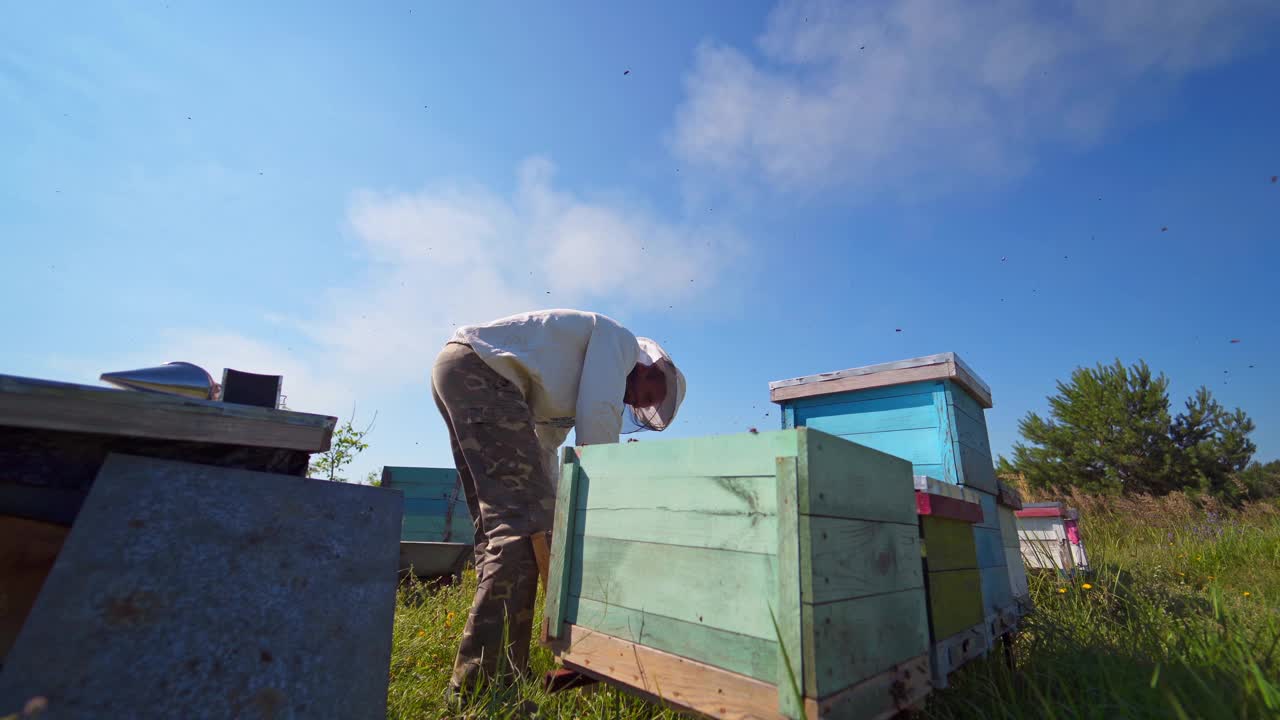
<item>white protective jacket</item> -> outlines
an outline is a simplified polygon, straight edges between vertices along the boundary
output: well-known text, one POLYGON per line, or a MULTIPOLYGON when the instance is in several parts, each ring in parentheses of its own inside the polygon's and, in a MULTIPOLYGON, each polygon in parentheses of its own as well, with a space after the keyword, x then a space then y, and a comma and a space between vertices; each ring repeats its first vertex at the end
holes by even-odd
POLYGON ((536 432, 553 485, 558 482, 559 468, 558 450, 565 441, 570 428, 576 428, 575 444, 618 443, 621 430, 626 379, 642 353, 635 336, 613 319, 597 313, 560 309, 522 313, 484 324, 458 328, 451 341, 468 344, 489 366, 516 385, 522 392, 534 416, 536 432))

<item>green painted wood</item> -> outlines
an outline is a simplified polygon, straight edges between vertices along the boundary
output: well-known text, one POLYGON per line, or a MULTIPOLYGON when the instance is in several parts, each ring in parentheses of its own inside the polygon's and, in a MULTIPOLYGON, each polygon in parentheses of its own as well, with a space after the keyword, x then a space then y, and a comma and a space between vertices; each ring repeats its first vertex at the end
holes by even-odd
POLYGON ((980 453, 965 445, 959 445, 961 472, 961 484, 995 495, 997 491, 997 480, 991 458, 980 453))
POLYGON ((929 647, 927 607, 924 588, 920 587, 899 592, 819 605, 802 604, 805 631, 812 633, 814 648, 813 656, 815 680, 812 697, 824 697, 887 670, 894 664, 927 653, 929 647))
POLYGON ((972 526, 966 522, 930 516, 921 516, 920 523, 924 538, 924 549, 928 567, 930 572, 963 569, 977 569, 978 561, 972 526))
POLYGON ((777 642, 716 629, 700 623, 691 623, 655 614, 607 604, 585 598, 569 596, 565 620, 581 627, 600 632, 771 683, 776 683, 778 668, 778 647, 777 642))
POLYGON ((627 510, 640 508, 667 511, 674 515, 684 513, 768 516, 776 514, 776 478, 774 473, 758 476, 690 476, 652 477, 637 481, 628 475, 619 476, 593 467, 580 478, 576 495, 576 508, 588 510, 592 514, 618 516, 627 510))
POLYGON ((1006 557, 1006 563, 1009 575, 1012 596, 1016 599, 1026 597, 1029 593, 1025 565, 1020 552, 1020 547, 1006 547, 1005 551, 1006 557))
MULTIPOLYGON (((774 684, 779 688, 779 711, 791 718, 804 718, 803 697, 797 697, 796 688, 803 689, 812 673, 812 666, 805 658, 812 650, 812 642, 805 643, 805 630, 801 622, 802 577, 803 560, 811 551, 811 545, 801 528, 799 510, 799 492, 800 482, 797 457, 779 457, 776 461, 776 505, 778 509, 776 542, 778 567, 775 599, 771 608, 777 643, 774 684)), ((769 587, 759 589, 768 595, 769 587)))
POLYGON ((939 572, 930 572, 927 577, 929 588, 929 602, 935 642, 982 623, 985 616, 983 604, 983 591, 980 572, 977 568, 939 572))
POLYGON ((567 449, 564 454, 558 485, 551 543, 547 584, 544 603, 545 635, 549 638, 561 637, 565 609, 574 561, 577 537, 574 529, 576 486, 582 473, 572 449, 567 449))
POLYGON ((771 476, 776 472, 775 463, 776 457, 795 456, 797 452, 797 434, 793 431, 763 431, 756 434, 749 433, 682 439, 594 445, 576 449, 581 455, 581 464, 587 478, 597 475, 620 479, 650 480, 665 477, 721 476, 771 476))
POLYGON ((775 514, 735 512, 683 511, 660 507, 656 508, 578 510, 575 524, 581 534, 589 536, 755 553, 769 554, 777 551, 777 519, 775 514))
POLYGON ((973 527, 974 544, 977 554, 979 568, 1003 566, 1005 562, 1003 541, 999 529, 973 527))
POLYGON ((1003 544, 1007 548, 1013 548, 1015 549, 1019 547, 1019 540, 1017 534, 1017 518, 1013 509, 1005 506, 998 506, 998 512, 999 522, 1003 544))
POLYGON ((569 549, 570 574, 569 593, 577 596, 765 639, 776 639, 768 608, 774 599, 767 589, 777 587, 777 556, 575 535, 569 549))
POLYGON ((895 456, 837 438, 809 428, 798 431, 801 435, 798 459, 800 513, 825 516, 916 524, 912 463, 895 456))
POLYGON ((821 517, 800 516, 800 537, 808 537, 810 550, 801 556, 801 597, 805 602, 821 603, 899 591, 923 585, 919 531, 916 525, 821 517))

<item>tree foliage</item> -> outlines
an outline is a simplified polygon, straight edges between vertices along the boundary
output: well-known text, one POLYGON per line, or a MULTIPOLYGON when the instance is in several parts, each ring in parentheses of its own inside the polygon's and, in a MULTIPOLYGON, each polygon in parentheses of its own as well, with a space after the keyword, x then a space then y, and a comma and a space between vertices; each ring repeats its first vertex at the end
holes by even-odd
POLYGON ((1143 360, 1127 368, 1118 360, 1112 364, 1074 370, 1069 381, 1057 383, 1058 394, 1049 398, 1049 418, 1030 413, 1018 424, 1025 442, 1014 444, 1012 463, 1001 457, 999 471, 1022 473, 1031 486, 1056 489, 1075 487, 1087 492, 1160 494, 1194 488, 1228 499, 1239 499, 1243 486, 1236 476, 1246 468, 1256 448, 1248 438, 1255 425, 1239 408, 1229 413, 1213 397, 1208 388, 1200 388, 1176 417, 1171 417, 1167 377, 1154 374, 1143 360))
POLYGON ((355 460, 357 455, 368 448, 365 438, 372 429, 376 414, 367 427, 359 431, 354 425, 354 409, 352 417, 335 429, 329 450, 313 456, 308 472, 310 476, 338 482, 349 482, 348 478, 343 476, 346 467, 355 460))

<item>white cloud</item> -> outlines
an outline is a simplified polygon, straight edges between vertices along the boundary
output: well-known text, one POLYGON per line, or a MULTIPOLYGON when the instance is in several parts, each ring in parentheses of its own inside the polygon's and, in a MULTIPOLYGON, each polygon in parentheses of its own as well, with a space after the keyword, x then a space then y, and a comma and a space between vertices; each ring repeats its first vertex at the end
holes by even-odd
POLYGON ((959 179, 1009 177, 1026 171, 1035 142, 1089 143, 1097 140, 1114 120, 1116 108, 1137 90, 1172 84, 1191 72, 1224 63, 1248 48, 1280 14, 1280 6, 1268 0, 1149 0, 1085 1, 1054 8, 1029 0, 971 3, 906 0, 892 4, 797 0, 783 2, 771 13, 755 54, 713 43, 702 46, 686 83, 686 100, 677 112, 673 138, 675 150, 687 160, 730 176, 758 173, 770 186, 801 191, 833 185, 898 185, 906 181, 930 183, 948 173, 959 179))
MULTIPOLYGON (((361 416, 378 408, 407 388, 425 389, 432 361, 455 327, 527 310, 550 307, 577 307, 605 312, 625 322, 628 313, 689 304, 713 293, 722 274, 740 257, 733 234, 716 226, 665 220, 618 200, 592 201, 555 187, 553 164, 535 157, 521 165, 515 190, 508 198, 484 187, 449 183, 413 192, 354 192, 346 215, 349 228, 361 249, 348 284, 329 290, 312 318, 289 318, 267 307, 261 320, 286 332, 301 331, 301 343, 213 330, 177 331, 148 351, 115 362, 153 364, 156 357, 189 360, 214 371, 223 367, 283 374, 291 409, 346 416, 358 400, 361 416)), ((399 421, 380 409, 379 425, 399 421)))

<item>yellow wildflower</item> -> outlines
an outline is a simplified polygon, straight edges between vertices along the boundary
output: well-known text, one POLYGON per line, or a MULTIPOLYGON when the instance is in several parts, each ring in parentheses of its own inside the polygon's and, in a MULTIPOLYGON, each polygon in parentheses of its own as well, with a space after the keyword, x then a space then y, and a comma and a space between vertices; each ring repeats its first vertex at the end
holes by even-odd
POLYGON ((418 632, 418 636, 421 637, 425 635, 425 630, 421 630, 418 632))
POLYGON ((1252 594, 1248 591, 1244 591, 1243 594, 1244 597, 1250 597, 1251 595, 1252 594))
POLYGON ((1058 588, 1057 592, 1060 594, 1064 594, 1068 591, 1064 588, 1058 588))
POLYGON ((1208 576, 1207 576, 1209 580, 1211 580, 1215 579, 1215 576, 1211 575, 1210 575, 1208 576))
POLYGON ((1092 589, 1093 586, 1089 583, 1082 583, 1082 588, 1086 590, 1092 589))

